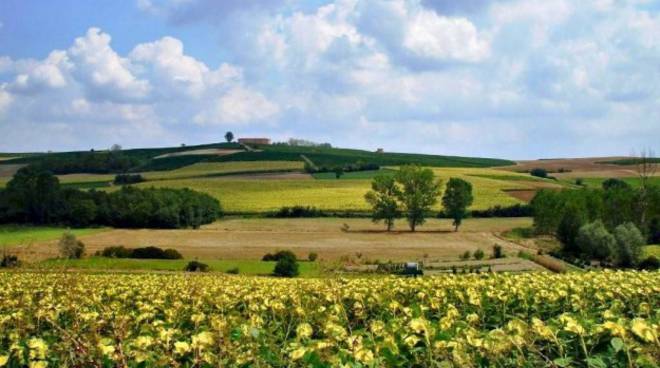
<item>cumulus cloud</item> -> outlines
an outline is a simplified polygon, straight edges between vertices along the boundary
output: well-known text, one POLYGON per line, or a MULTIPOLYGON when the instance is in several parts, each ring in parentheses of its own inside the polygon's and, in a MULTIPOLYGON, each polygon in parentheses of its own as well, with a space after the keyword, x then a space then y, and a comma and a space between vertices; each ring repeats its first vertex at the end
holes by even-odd
POLYGON ((9 89, 18 93, 33 93, 45 89, 53 89, 62 88, 67 85, 67 78, 66 76, 72 65, 68 60, 67 52, 57 50, 50 53, 46 59, 40 62, 27 63, 23 71, 16 76, 14 82, 10 84, 9 89))
POLYGON ((236 87, 218 99, 215 105, 208 110, 202 112, 195 116, 194 121, 198 124, 227 124, 231 125, 236 124, 243 124, 256 121, 262 121, 274 117, 279 111, 279 106, 268 100, 263 94, 240 87, 236 87))
POLYGON ((488 43, 480 37, 476 28, 470 21, 464 18, 451 18, 440 16, 432 11, 420 11, 410 19, 407 25, 403 45, 415 54, 424 57, 441 60, 454 60, 474 62, 484 59, 488 54, 488 43))
MULTIPOLYGON (((129 131, 152 131, 142 143, 220 138, 224 126, 242 130, 240 134, 257 134, 285 140, 288 134, 355 147, 518 158, 570 155, 627 154, 631 147, 658 145, 654 137, 660 136, 660 37, 660 10, 644 1, 616 2, 608 0, 571 1, 501 0, 402 0, 396 1, 326 0, 319 2, 277 1, 138 0, 137 7, 163 21, 173 35, 182 28, 189 32, 201 29, 215 31, 223 62, 214 65, 187 50, 185 42, 171 35, 134 45, 131 52, 119 53, 112 47, 110 35, 94 28, 73 41, 71 48, 53 51, 43 60, 15 59, 12 55, 0 56, 0 127, 41 127, 54 136, 70 134, 62 139, 68 145, 89 141, 81 137, 95 128, 111 139, 137 140, 129 131)), ((22 136, 0 128, 0 143, 14 145, 22 136)))
POLYGON ((126 145, 162 145, 163 139, 171 144, 180 140, 177 131, 186 130, 197 116, 207 116, 206 120, 198 118, 204 124, 239 124, 249 126, 277 113, 279 108, 258 90, 245 84, 241 68, 228 63, 222 63, 216 68, 210 68, 203 62, 185 53, 183 42, 173 37, 164 37, 158 40, 137 45, 126 55, 121 55, 112 48, 110 35, 97 28, 90 28, 84 35, 73 40, 73 45, 65 50, 54 50, 43 60, 0 58, 1 71, 10 81, 0 84, 0 140, 4 147, 31 150, 30 144, 45 146, 50 142, 69 149, 92 144, 103 148, 117 141, 126 145), (25 136, 36 131, 49 132, 49 140, 24 140, 25 136))
POLYGON ((118 101, 134 100, 143 98, 149 93, 151 86, 147 80, 138 79, 132 71, 132 67, 128 59, 120 57, 110 46, 111 36, 97 28, 90 28, 85 36, 77 38, 68 52, 74 65, 73 72, 78 79, 82 81, 91 98, 100 99, 108 99, 118 101))

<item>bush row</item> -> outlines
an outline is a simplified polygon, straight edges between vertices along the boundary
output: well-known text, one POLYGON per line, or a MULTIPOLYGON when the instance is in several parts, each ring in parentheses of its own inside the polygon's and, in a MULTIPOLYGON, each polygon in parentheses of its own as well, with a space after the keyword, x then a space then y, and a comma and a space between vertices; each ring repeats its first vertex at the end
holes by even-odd
POLYGON ((99 256, 113 258, 124 258, 147 259, 168 259, 172 260, 177 259, 182 259, 183 257, 176 249, 162 249, 158 247, 152 246, 133 248, 127 248, 123 246, 113 246, 111 247, 107 247, 102 250, 97 252, 96 255, 99 256))
POLYGON ((141 189, 133 187, 126 187, 111 193, 93 191, 83 191, 71 188, 62 188, 57 178, 50 173, 29 166, 19 170, 4 191, 0 191, 0 223, 62 224, 77 227, 96 225, 131 228, 195 228, 213 221, 222 216, 220 204, 216 199, 208 195, 187 189, 175 189, 155 188, 141 189))

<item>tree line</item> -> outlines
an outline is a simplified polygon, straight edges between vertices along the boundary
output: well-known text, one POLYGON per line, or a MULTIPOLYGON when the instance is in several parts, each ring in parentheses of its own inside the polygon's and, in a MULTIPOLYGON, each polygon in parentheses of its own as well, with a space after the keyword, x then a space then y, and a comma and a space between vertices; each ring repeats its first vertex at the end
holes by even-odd
POLYGON ((49 156, 42 157, 36 162, 32 164, 42 170, 47 170, 57 175, 61 175, 75 173, 95 173, 99 174, 118 173, 124 173, 137 166, 142 164, 146 161, 126 154, 118 150, 112 150, 105 152, 79 152, 75 153, 49 156))
MULTIPOLYGON (((392 230, 396 219, 402 216, 407 220, 410 230, 414 232, 419 225, 423 225, 430 214, 433 206, 438 203, 442 189, 442 180, 436 179, 432 170, 414 165, 408 165, 403 167, 394 175, 379 175, 374 178, 371 185, 372 189, 365 195, 365 199, 372 206, 372 218, 374 222, 384 222, 388 231, 392 230)), ((457 178, 449 178, 442 199, 445 214, 452 218, 456 232, 463 220, 468 214, 467 208, 473 203, 472 185, 467 181, 457 178)))
POLYGON ((222 210, 218 200, 206 194, 187 189, 146 188, 124 187, 112 193, 92 190, 88 191, 61 187, 58 179, 52 173, 31 165, 20 169, 0 194, 0 222, 5 223, 57 224, 78 227, 93 225, 134 228, 197 228, 204 224, 210 223, 222 216, 222 210))
POLYGON ((656 186, 644 185, 634 188, 619 179, 608 179, 603 183, 602 188, 594 189, 564 190, 560 191, 542 190, 534 198, 531 203, 534 216, 534 228, 537 233, 553 235, 561 242, 563 253, 587 259, 601 260, 625 267, 633 266, 640 261, 642 244, 660 244, 660 188, 656 186))

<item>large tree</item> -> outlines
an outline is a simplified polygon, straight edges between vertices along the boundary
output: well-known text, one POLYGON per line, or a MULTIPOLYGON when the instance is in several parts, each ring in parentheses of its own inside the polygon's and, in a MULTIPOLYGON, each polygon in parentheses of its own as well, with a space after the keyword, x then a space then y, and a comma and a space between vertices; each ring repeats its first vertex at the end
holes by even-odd
POLYGON ((404 166, 396 173, 396 181, 402 187, 398 195, 410 228, 414 232, 417 226, 423 224, 433 205, 437 203, 439 195, 441 191, 441 181, 436 179, 433 171, 429 169, 425 169, 415 165, 404 166))
POLYGON ((372 189, 365 196, 366 201, 372 206, 372 218, 374 222, 384 221, 387 227, 387 231, 391 231, 393 227, 395 219, 400 215, 399 205, 397 200, 400 193, 394 177, 390 175, 377 175, 373 180, 371 185, 372 189))
POLYGON ((225 135, 225 138, 228 143, 231 143, 234 139, 234 135, 231 131, 227 131, 225 135))
POLYGON ((472 184, 466 181, 458 178, 451 178, 447 183, 446 189, 442 199, 443 206, 446 214, 452 218, 455 231, 457 231, 463 220, 467 215, 467 208, 473 203, 472 184))

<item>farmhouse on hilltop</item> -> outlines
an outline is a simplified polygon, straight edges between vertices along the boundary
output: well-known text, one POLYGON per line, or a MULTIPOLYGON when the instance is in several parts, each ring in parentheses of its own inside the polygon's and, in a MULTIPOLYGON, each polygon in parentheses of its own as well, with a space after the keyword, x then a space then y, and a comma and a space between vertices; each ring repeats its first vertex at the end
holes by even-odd
POLYGON ((269 138, 239 138, 238 141, 241 144, 245 144, 264 145, 270 145, 271 141, 269 138))

